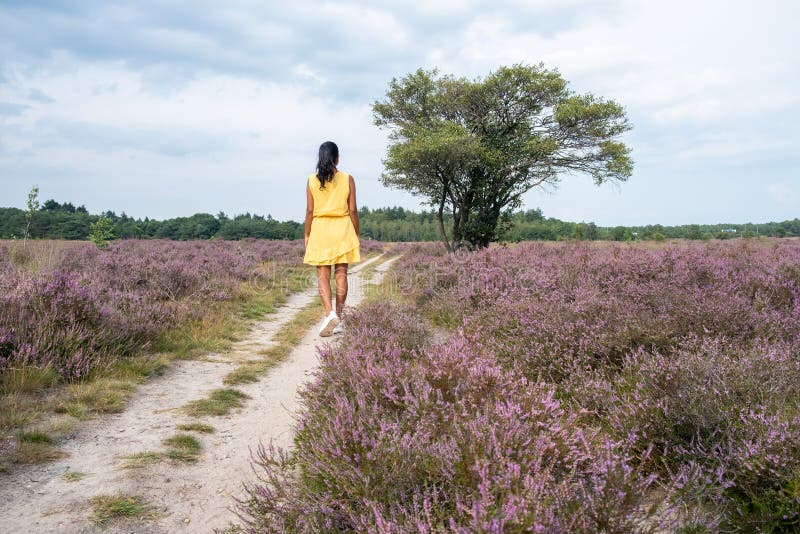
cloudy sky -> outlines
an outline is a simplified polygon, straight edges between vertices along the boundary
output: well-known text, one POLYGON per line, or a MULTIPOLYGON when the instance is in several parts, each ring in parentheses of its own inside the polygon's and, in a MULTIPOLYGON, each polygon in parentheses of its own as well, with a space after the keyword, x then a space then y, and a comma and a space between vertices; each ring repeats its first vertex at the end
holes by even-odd
POLYGON ((413 2, 393 0, 366 2, 150 1, 0 2, 0 206, 23 206, 30 187, 39 185, 41 198, 85 204, 92 213, 106 210, 159 218, 210 212, 271 214, 274 218, 301 220, 305 206, 303 189, 321 141, 332 139, 341 146, 341 168, 355 176, 359 205, 421 207, 420 200, 379 184, 387 136, 372 124, 371 103, 384 96, 389 80, 422 67, 470 77, 483 76, 500 66, 521 62, 558 69, 574 91, 614 99, 624 106, 634 128, 622 138, 632 148, 635 170, 627 184, 597 187, 585 176, 567 175, 558 191, 530 191, 525 198, 526 208, 541 207, 545 215, 603 225, 762 222, 800 217, 800 41, 796 35, 800 1, 515 0, 482 3, 465 0, 413 2))

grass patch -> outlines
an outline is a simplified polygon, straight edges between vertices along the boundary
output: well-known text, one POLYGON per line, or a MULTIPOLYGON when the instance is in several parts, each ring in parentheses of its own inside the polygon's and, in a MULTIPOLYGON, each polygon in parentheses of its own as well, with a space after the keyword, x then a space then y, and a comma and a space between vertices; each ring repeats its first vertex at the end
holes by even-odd
POLYGON ((302 339, 308 330, 309 324, 313 324, 319 319, 320 311, 320 305, 316 301, 302 309, 274 335, 275 345, 257 353, 263 358, 260 362, 242 364, 223 378, 223 383, 229 385, 256 382, 259 376, 265 373, 278 362, 284 359, 302 339))
POLYGON ((110 521, 114 519, 154 519, 159 516, 158 512, 143 497, 136 495, 126 495, 119 493, 113 495, 100 495, 92 498, 93 514, 92 520, 96 526, 104 526, 110 521))
POLYGON ((67 456, 64 452, 60 450, 55 446, 54 441, 50 435, 38 430, 24 431, 17 433, 15 447, 9 452, 8 457, 11 462, 18 464, 36 464, 54 460, 67 456))
POLYGON ((145 451, 143 452, 137 453, 130 455, 124 457, 125 461, 121 466, 125 469, 138 469, 143 468, 162 459, 164 455, 162 453, 155 451, 145 451))
POLYGON ((223 379, 223 383, 227 385, 233 385, 249 383, 253 383, 258 381, 258 377, 261 373, 262 364, 260 363, 249 363, 241 365, 226 375, 223 379))
POLYGON ((78 422, 75 418, 68 416, 63 416, 58 418, 54 418, 48 422, 47 427, 48 432, 62 437, 71 434, 76 429, 78 422))
POLYGON ((191 463, 197 461, 202 450, 202 446, 198 440, 194 436, 187 434, 177 434, 169 438, 165 439, 163 443, 169 447, 165 454, 169 458, 183 462, 191 463))
POLYGON ((52 444, 53 442, 52 438, 44 432, 38 431, 27 431, 25 432, 20 432, 17 437, 19 442, 31 443, 48 444, 52 444))
POLYGON ((10 472, 8 468, 4 465, 0 465, 0 474, 7 474, 10 472))
POLYGON ((85 473, 76 471, 70 471, 63 474, 61 478, 66 481, 71 482, 76 482, 82 480, 86 475, 85 473))
POLYGON ((65 413, 80 421, 90 420, 93 417, 89 409, 86 405, 76 402, 58 403, 54 408, 54 413, 65 413))
POLYGON ((55 385, 60 381, 60 376, 50 366, 42 367, 26 366, 21 368, 7 369, 0 373, 0 393, 5 395, 17 393, 29 394, 38 392, 55 385))
POLYGON ((42 401, 34 399, 30 399, 18 394, 13 394, 0 398, 0 440, 4 441, 10 439, 13 446, 3 452, 0 456, 0 462, 7 462, 11 464, 36 464, 60 458, 66 455, 53 444, 53 438, 39 429, 21 430, 38 420, 42 410, 42 401))
POLYGON ((109 375, 119 379, 132 381, 140 383, 150 378, 163 375, 170 366, 169 356, 162 354, 146 354, 133 357, 124 358, 116 361, 110 369, 109 375))
POLYGON ((118 413, 123 411, 126 400, 136 391, 136 382, 129 380, 124 380, 113 378, 100 378, 95 381, 74 383, 67 386, 67 393, 69 401, 83 405, 91 412, 100 413, 118 413))
MULTIPOLYGON (((162 443, 167 447, 165 451, 146 451, 134 454, 124 457, 125 461, 121 466, 126 469, 138 469, 143 468, 167 458, 186 463, 193 463, 197 461, 202 450, 202 446, 198 439, 189 434, 179 433, 168 438, 164 439, 162 443)), ((213 427, 197 423, 196 425, 181 425, 202 432, 213 432, 213 427)))
POLYGON ((367 265, 359 270, 359 273, 363 281, 367 281, 371 279, 379 266, 389 259, 385 254, 382 258, 375 261, 367 265))
POLYGON ((39 419, 45 408, 43 400, 31 398, 18 394, 8 394, 10 395, 0 396, 0 436, 7 433, 12 430, 22 428, 33 423, 39 419))
POLYGON ((214 303, 208 305, 206 312, 202 317, 186 321, 180 327, 169 330, 157 338, 151 345, 152 349, 156 352, 168 354, 171 359, 189 359, 208 352, 223 352, 231 347, 232 343, 240 338, 247 330, 247 322, 236 316, 235 305, 231 303, 214 303))
POLYGON ((238 390, 230 388, 223 388, 212 391, 208 398, 193 401, 184 406, 184 410, 191 416, 198 417, 206 415, 215 416, 227 415, 233 408, 237 408, 243 405, 243 399, 249 398, 249 396, 238 390))
POLYGON ((212 304, 202 318, 187 322, 179 328, 171 329, 152 344, 153 350, 168 353, 175 358, 188 359, 207 352, 224 352, 230 349, 232 343, 242 338, 248 330, 249 323, 275 311, 281 305, 285 303, 289 295, 306 288, 308 284, 308 269, 301 266, 285 268, 276 273, 270 262, 265 262, 260 269, 262 276, 241 287, 232 301, 212 304))
POLYGON ((262 264, 260 273, 264 276, 255 280, 251 286, 243 291, 240 298, 240 307, 239 312, 241 317, 250 320, 260 319, 269 314, 276 312, 277 308, 285 303, 289 295, 308 288, 310 271, 307 266, 300 266, 285 268, 279 276, 275 276, 272 272, 275 264, 269 261, 262 264))
POLYGON ((189 431, 193 431, 201 433, 214 433, 215 431, 214 427, 210 425, 204 423, 194 422, 196 423, 182 424, 177 426, 178 430, 189 431))
MULTIPOLYGON (((390 299, 400 302, 404 301, 404 296, 399 292, 396 284, 390 283, 385 283, 387 278, 391 276, 392 266, 384 272, 381 283, 369 283, 364 286, 364 296, 363 303, 371 302, 378 299, 383 300, 390 299)), ((381 264, 393 258, 386 258, 381 264)), ((367 268, 372 267, 370 264, 367 268)))
POLYGON ((67 456, 67 454, 57 448, 51 441, 46 440, 50 438, 36 436, 32 439, 26 436, 25 440, 18 440, 15 447, 6 455, 12 463, 25 465, 42 463, 52 461, 67 456))

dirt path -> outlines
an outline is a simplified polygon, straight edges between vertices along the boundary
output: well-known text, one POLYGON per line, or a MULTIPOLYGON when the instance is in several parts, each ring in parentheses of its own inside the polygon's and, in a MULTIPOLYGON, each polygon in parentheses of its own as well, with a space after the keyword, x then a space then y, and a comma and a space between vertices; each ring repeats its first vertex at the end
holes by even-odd
MULTIPOLYGON (((139 469, 122 469, 124 456, 149 450, 163 450, 162 440, 178 432, 177 424, 199 421, 181 413, 178 409, 189 401, 206 397, 210 391, 224 386, 221 379, 244 359, 255 359, 257 351, 272 345, 271 336, 291 319, 297 311, 318 298, 316 288, 294 295, 273 315, 254 325, 248 337, 227 354, 213 354, 200 360, 176 361, 167 373, 141 386, 122 413, 85 423, 74 437, 61 447, 69 456, 56 462, 25 468, 6 476, 0 491, 0 533, 35 532, 125 532, 148 533, 179 532, 211 532, 235 520, 231 495, 242 496, 242 482, 254 479, 250 464, 250 448, 255 449, 260 441, 267 443, 271 438, 278 446, 291 446, 294 413, 298 410, 297 388, 317 365, 316 347, 337 338, 319 338, 315 324, 286 360, 278 364, 258 382, 235 387, 251 397, 242 408, 227 416, 200 418, 217 429, 214 434, 197 435, 204 451, 196 464, 176 464, 163 460, 139 469), (101 530, 91 522, 91 496, 115 493, 143 495, 162 514, 158 520, 114 523, 101 530), (69 471, 86 473, 85 479, 69 483, 61 476, 69 471)), ((375 259, 357 264, 350 272, 348 306, 355 306, 362 300, 366 283, 379 281, 393 259, 378 266, 371 280, 363 280, 359 271, 375 259)))

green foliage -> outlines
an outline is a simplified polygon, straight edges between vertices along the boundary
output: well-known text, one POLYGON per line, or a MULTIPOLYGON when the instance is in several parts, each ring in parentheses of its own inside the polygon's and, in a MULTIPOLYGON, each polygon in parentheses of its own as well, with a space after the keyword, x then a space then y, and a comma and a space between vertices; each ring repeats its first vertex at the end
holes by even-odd
POLYGON ((194 436, 187 434, 180 433, 164 440, 163 443, 169 447, 166 453, 167 457, 181 462, 192 463, 197 461, 202 450, 202 446, 198 440, 194 436))
POLYGON ((238 390, 230 388, 221 388, 211 392, 208 398, 192 401, 185 406, 187 414, 197 417, 206 415, 217 416, 227 415, 231 410, 243 406, 243 399, 249 399, 248 395, 238 390))
POLYGON ((612 233, 613 240, 618 241, 628 240, 630 235, 630 231, 622 226, 617 226, 613 228, 612 233))
POLYGON ((703 233, 702 233, 699 225, 693 224, 685 227, 684 230, 684 237, 687 239, 697 240, 703 238, 703 233))
POLYGON ((203 433, 214 433, 215 431, 214 427, 210 425, 203 423, 196 422, 192 423, 178 425, 178 429, 186 431, 193 431, 203 433))
MULTIPOLYGON (((223 213, 216 215, 200 214, 161 221, 150 219, 134 219, 124 214, 118 215, 108 211, 100 215, 89 214, 84 206, 75 207, 71 202, 59 203, 52 199, 44 202, 31 220, 30 235, 39 238, 52 239, 85 240, 89 238, 92 224, 104 217, 113 222, 113 235, 117 238, 159 238, 185 240, 214 238, 236 240, 252 238, 267 239, 301 239, 303 234, 302 224, 294 221, 278 221, 269 216, 246 214, 230 217, 223 213)), ((589 240, 652 240, 657 232, 669 239, 724 239, 757 236, 786 237, 800 236, 800 219, 758 224, 729 224, 666 226, 661 225, 601 227, 592 222, 578 223, 545 217, 539 208, 512 212, 503 219, 498 218, 498 225, 504 224, 504 233, 497 238, 504 241, 584 239, 589 240)), ((440 239, 437 209, 432 209, 415 212, 397 206, 372 209, 362 205, 359 212, 362 239, 373 239, 381 241, 435 241, 440 239)), ((0 239, 11 239, 25 235, 28 219, 26 211, 16 208, 0 208, 0 239)), ((14 262, 21 265, 26 263, 26 247, 11 246, 8 253, 14 262)), ((443 211, 442 222, 445 227, 451 227, 454 221, 452 213, 443 211)))
POLYGON ((38 196, 39 190, 38 186, 34 186, 31 190, 28 195, 26 206, 27 206, 26 219, 26 225, 24 234, 24 238, 27 240, 30 236, 30 231, 33 220, 34 213, 39 209, 39 205, 38 196))
POLYGON ((148 519, 157 519, 161 514, 155 508, 155 507, 147 502, 144 497, 137 495, 126 495, 121 493, 117 493, 113 495, 99 495, 92 497, 93 516, 92 519, 95 525, 102 527, 109 523, 109 521, 116 519, 129 519, 133 518, 148 519))
MULTIPOLYGON (((450 252, 461 247, 485 247, 512 228, 511 215, 521 204, 521 196, 533 187, 559 184, 559 174, 565 171, 588 173, 598 185, 608 181, 625 181, 633 172, 629 149, 615 138, 630 128, 621 105, 588 94, 576 95, 567 89, 567 83, 556 70, 546 70, 542 64, 531 66, 519 64, 501 68, 482 79, 473 80, 439 75, 437 71, 418 70, 401 79, 391 81, 384 101, 373 103, 375 125, 390 130, 391 143, 385 160, 384 185, 399 188, 425 198, 428 204, 435 208, 440 237, 450 252), (444 211, 452 215, 450 236, 445 232, 444 211)), ((573 237, 588 238, 589 230, 578 229, 573 237)))
POLYGON ((102 215, 96 222, 92 223, 89 238, 98 248, 105 248, 110 241, 114 239, 113 222, 108 218, 102 215))

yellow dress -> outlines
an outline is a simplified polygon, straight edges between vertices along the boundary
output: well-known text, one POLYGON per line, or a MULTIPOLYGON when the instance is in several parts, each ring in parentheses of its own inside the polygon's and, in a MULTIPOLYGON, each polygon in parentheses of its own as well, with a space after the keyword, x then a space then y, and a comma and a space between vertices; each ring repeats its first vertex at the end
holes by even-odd
POLYGON ((320 190, 320 183, 316 173, 309 176, 308 183, 314 203, 313 217, 308 241, 303 262, 310 265, 332 265, 338 263, 360 262, 360 241, 349 215, 348 199, 350 190, 348 174, 337 170, 331 182, 325 183, 325 189, 320 190))

